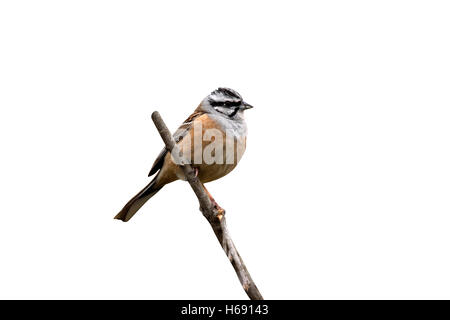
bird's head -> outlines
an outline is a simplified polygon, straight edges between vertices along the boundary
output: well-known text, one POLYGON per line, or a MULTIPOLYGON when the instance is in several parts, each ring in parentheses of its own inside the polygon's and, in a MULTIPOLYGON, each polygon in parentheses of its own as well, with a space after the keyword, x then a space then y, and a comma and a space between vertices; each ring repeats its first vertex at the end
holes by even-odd
POLYGON ((227 117, 232 118, 238 115, 242 115, 243 111, 254 107, 244 101, 243 100, 240 94, 233 90, 228 88, 219 88, 210 93, 202 102, 203 107, 207 109, 210 112, 217 112, 227 117))

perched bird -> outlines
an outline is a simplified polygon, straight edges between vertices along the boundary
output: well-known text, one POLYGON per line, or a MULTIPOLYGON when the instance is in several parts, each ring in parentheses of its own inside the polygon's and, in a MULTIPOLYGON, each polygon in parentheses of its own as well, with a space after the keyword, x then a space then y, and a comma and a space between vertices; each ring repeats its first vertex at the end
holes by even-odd
MULTIPOLYGON (((200 104, 195 110, 183 123, 173 135, 180 157, 173 156, 164 148, 156 159, 150 171, 149 176, 156 174, 151 182, 128 202, 114 218, 126 222, 152 197, 167 184, 180 179, 185 180, 184 173, 177 164, 179 160, 188 161, 194 169, 200 181, 204 183, 216 180, 226 175, 234 169, 242 156, 246 146, 247 126, 244 117, 244 111, 253 107, 244 101, 239 93, 229 88, 218 88, 202 100, 200 104)), ((220 209, 214 199, 210 196, 214 205, 220 209)))

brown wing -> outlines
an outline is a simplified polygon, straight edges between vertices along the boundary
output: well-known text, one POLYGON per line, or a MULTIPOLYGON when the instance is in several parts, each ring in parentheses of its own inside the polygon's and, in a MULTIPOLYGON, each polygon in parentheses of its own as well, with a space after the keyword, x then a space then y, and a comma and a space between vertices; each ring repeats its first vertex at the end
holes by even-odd
MULTIPOLYGON (((176 143, 177 143, 182 140, 184 136, 188 133, 194 120, 198 117, 206 113, 202 111, 197 109, 194 113, 189 116, 178 129, 177 129, 173 135, 173 137, 176 143)), ((160 153, 153 164, 148 176, 151 176, 157 172, 161 169, 164 163, 164 159, 168 151, 165 147, 160 153)))

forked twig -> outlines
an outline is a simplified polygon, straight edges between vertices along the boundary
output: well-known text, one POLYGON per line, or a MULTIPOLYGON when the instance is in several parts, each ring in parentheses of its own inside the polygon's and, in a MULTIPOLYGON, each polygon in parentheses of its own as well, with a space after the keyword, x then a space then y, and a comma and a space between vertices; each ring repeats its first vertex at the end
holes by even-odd
MULTIPOLYGON (((230 261, 245 291, 251 300, 263 300, 262 296, 252 279, 230 236, 227 227, 224 212, 220 212, 211 202, 195 172, 189 163, 185 163, 179 167, 183 170, 188 182, 199 200, 201 212, 210 224, 218 240, 230 261)), ((169 152, 173 150, 176 145, 172 135, 159 114, 156 110, 152 115, 152 119, 157 129, 169 152)))

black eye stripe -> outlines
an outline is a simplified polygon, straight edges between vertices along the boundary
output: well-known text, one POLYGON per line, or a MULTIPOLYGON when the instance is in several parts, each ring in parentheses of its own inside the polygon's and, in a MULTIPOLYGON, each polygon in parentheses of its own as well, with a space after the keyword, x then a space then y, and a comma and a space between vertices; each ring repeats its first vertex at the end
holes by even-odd
POLYGON ((241 101, 220 101, 210 100, 210 104, 213 106, 228 106, 226 107, 235 106, 239 106, 241 103, 241 101))

